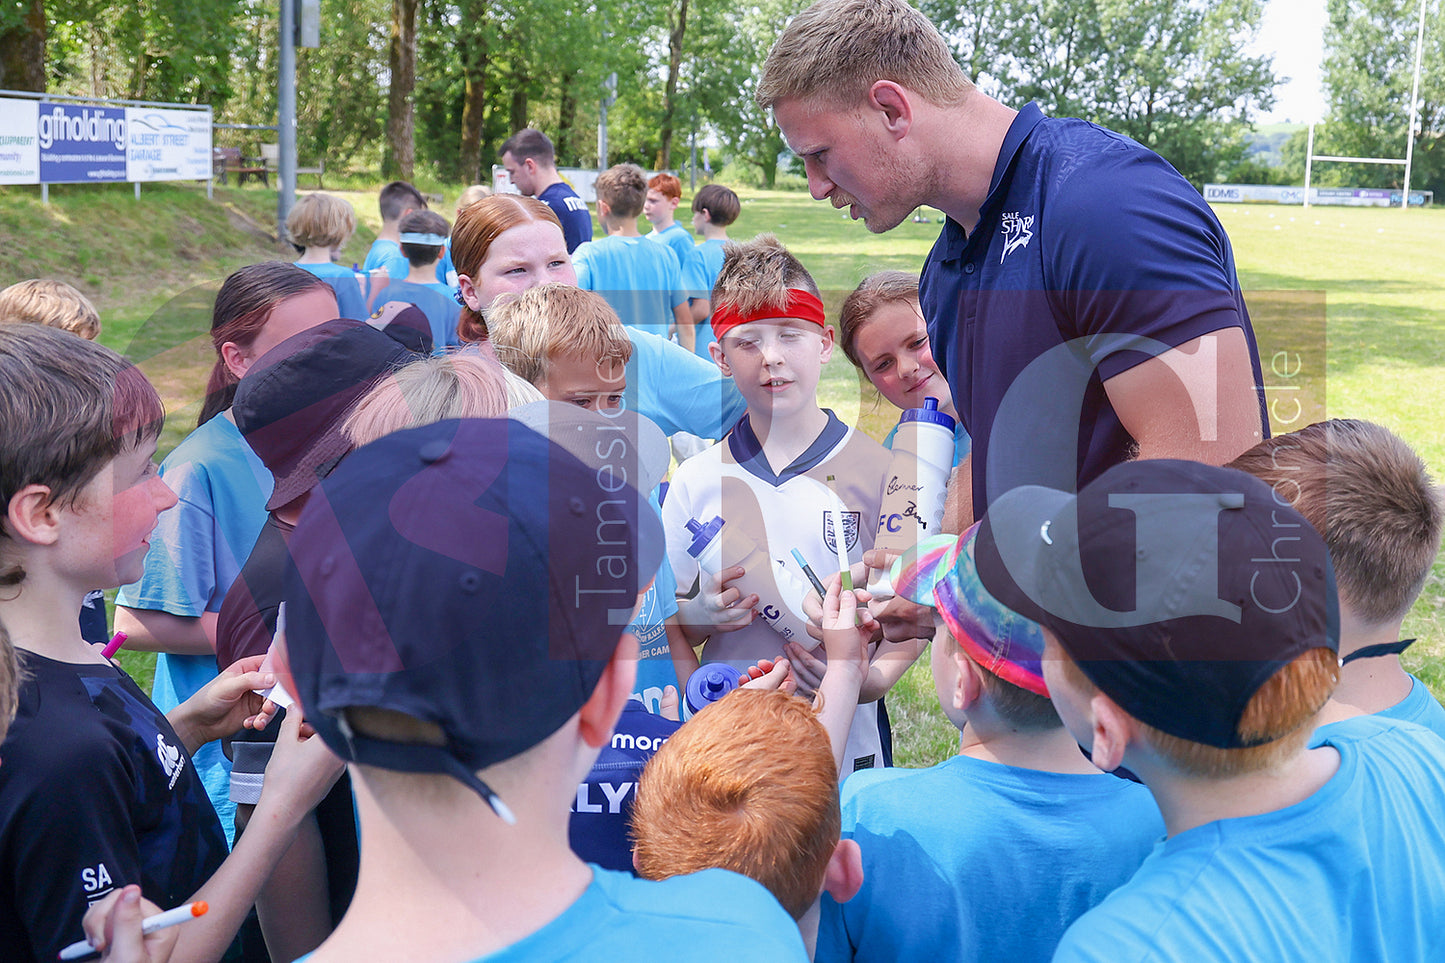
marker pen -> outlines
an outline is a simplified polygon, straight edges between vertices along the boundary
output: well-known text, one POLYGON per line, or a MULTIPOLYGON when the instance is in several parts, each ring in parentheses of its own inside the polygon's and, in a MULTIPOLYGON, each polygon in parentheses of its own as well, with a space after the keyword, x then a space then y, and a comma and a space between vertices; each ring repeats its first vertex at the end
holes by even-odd
POLYGON ((119 631, 114 634, 112 639, 104 646, 101 653, 104 658, 108 659, 112 658, 119 649, 124 645, 128 637, 126 632, 119 631))
POLYGON ((792 548, 791 554, 814 589, 818 592, 820 599, 826 598, 826 589, 808 564, 798 549, 792 548))
MULTIPOLYGON (((142 921, 141 928, 143 934, 149 934, 161 929, 176 925, 204 915, 208 910, 208 904, 204 901, 191 902, 146 918, 142 921)), ((62 961, 78 960, 98 953, 88 940, 80 940, 66 947, 59 952, 58 959, 62 961)))

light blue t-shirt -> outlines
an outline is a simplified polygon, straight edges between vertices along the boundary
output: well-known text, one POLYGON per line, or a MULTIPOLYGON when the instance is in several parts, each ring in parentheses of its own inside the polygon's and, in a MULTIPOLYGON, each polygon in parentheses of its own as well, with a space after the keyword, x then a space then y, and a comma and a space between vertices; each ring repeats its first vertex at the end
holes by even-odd
POLYGON ((1366 715, 1322 727, 1314 734, 1312 745, 1332 746, 1340 757, 1337 773, 1311 796, 1292 806, 1261 815, 1219 820, 1182 832, 1161 844, 1128 883, 1068 929, 1054 962, 1136 963, 1195 960, 1276 963, 1363 961, 1390 963, 1439 959, 1445 907, 1445 746, 1411 725, 1366 715))
MULTIPOLYGON (((690 299, 711 299, 712 289, 723 262, 725 241, 718 239, 706 240, 695 246, 683 267, 683 286, 690 299)), ((714 340, 709 317, 696 326, 695 353, 711 362, 708 345, 714 340)))
POLYGON ((627 329, 634 349, 625 369, 627 384, 626 397, 627 407, 650 419, 669 437, 681 430, 705 438, 721 438, 739 421, 747 405, 730 377, 724 377, 716 364, 701 359, 681 346, 650 331, 632 327, 627 329))
POLYGON ((655 229, 646 235, 647 239, 667 245, 677 257, 679 265, 685 265, 694 247, 691 232, 675 221, 669 227, 660 232, 655 229))
POLYGON ((418 284, 407 281, 393 280, 378 292, 373 302, 378 308, 390 301, 399 301, 413 304, 425 314, 430 324, 434 353, 444 353, 446 347, 458 345, 457 325, 461 306, 453 297, 451 288, 441 283, 418 284))
MULTIPOLYGON (((116 603, 133 609, 156 610, 183 617, 199 617, 205 612, 217 612, 251 550, 267 517, 265 507, 274 479, 224 412, 194 430, 163 461, 159 474, 178 496, 177 504, 161 514, 147 554, 142 579, 121 588, 116 603)), ((156 660, 152 700, 165 713, 187 699, 218 674, 215 656, 160 653, 156 660)), ((192 757, 230 840, 234 834, 234 804, 229 801, 230 764, 217 741, 202 746, 192 757)))
POLYGON ((297 266, 327 281, 335 292, 338 305, 339 317, 361 320, 365 320, 369 315, 367 311, 364 284, 351 269, 335 263, 308 263, 294 262, 297 266))
POLYGON ((594 880, 571 906, 549 923, 505 949, 475 959, 472 963, 559 963, 576 960, 619 961, 685 960, 691 963, 806 963, 807 958, 797 925, 761 884, 726 870, 712 869, 659 881, 642 880, 625 873, 593 867, 594 880))
POLYGON ((436 267, 437 282, 446 286, 452 291, 458 290, 457 273, 451 255, 451 239, 448 235, 443 254, 436 267))
POLYGON ((399 244, 394 241, 378 238, 373 243, 369 250, 362 269, 368 273, 379 268, 384 268, 393 280, 402 280, 410 273, 410 263, 402 253, 399 244))
POLYGON ((1166 829, 1147 788, 1104 774, 1067 774, 1017 768, 957 755, 925 770, 877 769, 853 773, 842 785, 842 835, 859 843, 865 882, 854 899, 843 905, 823 896, 816 960, 937 960, 1017 963, 1046 960, 1067 926, 1132 876, 1166 829))
POLYGON ((1376 717, 1413 723, 1430 730, 1445 739, 1445 710, 1422 681, 1411 675, 1412 683, 1411 691, 1402 701, 1391 707, 1376 713, 1376 717))
POLYGON ((681 280, 681 267, 676 256, 667 245, 653 243, 643 236, 627 237, 612 235, 581 244, 573 255, 579 288, 598 292, 610 303, 623 324, 665 334, 674 319, 673 307, 687 303, 681 280))
MULTIPOLYGON (((660 713, 664 688, 669 685, 680 688, 672 661, 665 620, 677 613, 675 577, 664 551, 653 584, 645 594, 634 618, 626 630, 637 636, 640 648, 633 696, 654 714, 660 713)), ((654 490, 648 497, 649 504, 660 520, 660 503, 654 490)))

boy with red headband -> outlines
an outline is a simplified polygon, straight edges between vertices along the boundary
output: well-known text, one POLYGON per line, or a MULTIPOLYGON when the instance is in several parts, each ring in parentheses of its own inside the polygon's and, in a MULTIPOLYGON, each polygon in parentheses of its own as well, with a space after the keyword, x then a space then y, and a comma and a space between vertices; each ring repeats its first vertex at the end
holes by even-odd
MULTIPOLYGON (((726 662, 741 669, 782 654, 783 637, 753 611, 783 604, 780 592, 769 598, 741 591, 736 582, 773 584, 771 571, 746 573, 731 540, 724 540, 723 568, 714 574, 700 569, 689 521, 705 526, 718 516, 732 533, 746 535, 770 560, 789 559, 796 549, 821 576, 838 570, 840 553, 855 563, 871 547, 887 455, 877 443, 842 423, 833 412, 818 407, 816 392, 821 370, 832 353, 833 339, 816 286, 806 269, 772 235, 760 235, 749 243, 730 245, 713 290, 713 359, 736 384, 747 405, 746 417, 719 443, 682 464, 675 472, 662 510, 670 560, 679 586, 679 620, 691 645, 703 643, 702 662, 726 662), (840 513, 842 532, 836 532, 835 519, 840 513)), ((876 702, 887 686, 874 686, 881 691, 864 690, 845 756, 843 773, 887 764, 885 734, 880 730, 876 702)), ((699 661, 690 647, 673 653, 681 680, 699 661)), ((802 577, 790 560, 788 567, 796 578, 802 577)))

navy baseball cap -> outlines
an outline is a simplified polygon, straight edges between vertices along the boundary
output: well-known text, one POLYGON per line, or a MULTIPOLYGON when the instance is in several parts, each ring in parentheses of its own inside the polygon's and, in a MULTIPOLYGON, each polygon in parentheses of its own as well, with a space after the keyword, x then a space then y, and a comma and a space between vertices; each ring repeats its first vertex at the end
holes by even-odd
POLYGON ((285 576, 286 642, 299 699, 310 722, 332 750, 348 761, 394 770, 448 773, 478 791, 500 817, 511 820, 505 806, 475 773, 533 747, 560 728, 589 699, 660 560, 660 521, 641 498, 539 433, 512 419, 445 421, 391 434, 355 451, 314 491, 291 539, 292 561, 285 576), (355 732, 343 713, 354 706, 392 710, 441 727, 444 746, 396 743, 355 732))
POLYGON ((379 316, 376 323, 351 319, 335 319, 301 331, 272 348, 258 360, 239 382, 232 410, 239 431, 276 480, 266 507, 271 512, 310 491, 351 449, 351 440, 342 428, 351 408, 388 374, 430 352, 430 335, 423 340, 415 332, 416 315, 425 326, 425 315, 412 305, 379 316))
POLYGON ((1012 609, 1046 627, 1093 684, 1139 721, 1182 739, 1221 748, 1253 745, 1238 735, 1238 722, 1255 691, 1282 667, 1311 648, 1338 650, 1339 616, 1333 571, 1325 542, 1312 526, 1263 482, 1240 471, 1175 460, 1145 460, 1116 465, 1075 495, 1036 486, 1020 486, 992 503, 980 525, 975 552, 979 577, 991 593, 1012 609))

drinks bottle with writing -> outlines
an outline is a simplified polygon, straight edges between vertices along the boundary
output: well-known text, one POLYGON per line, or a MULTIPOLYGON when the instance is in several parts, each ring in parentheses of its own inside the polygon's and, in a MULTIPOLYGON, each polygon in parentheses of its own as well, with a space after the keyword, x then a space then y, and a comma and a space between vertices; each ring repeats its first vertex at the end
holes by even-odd
POLYGON ((787 569, 782 562, 771 558, 746 534, 727 525, 720 516, 705 524, 691 518, 686 525, 693 538, 687 550, 704 570, 714 575, 730 566, 742 566, 745 570, 743 577, 731 583, 744 595, 755 594, 760 598, 755 610, 764 622, 786 640, 793 641, 810 650, 820 643, 807 633, 803 602, 809 590, 807 583, 787 569))
MULTIPOLYGON (((925 539, 939 533, 955 447, 953 418, 938 409, 938 399, 925 398, 923 407, 904 411, 893 437, 892 456, 886 475, 874 548, 902 554, 925 539)), ((894 593, 884 571, 870 571, 868 590, 877 599, 889 597, 894 593)))

